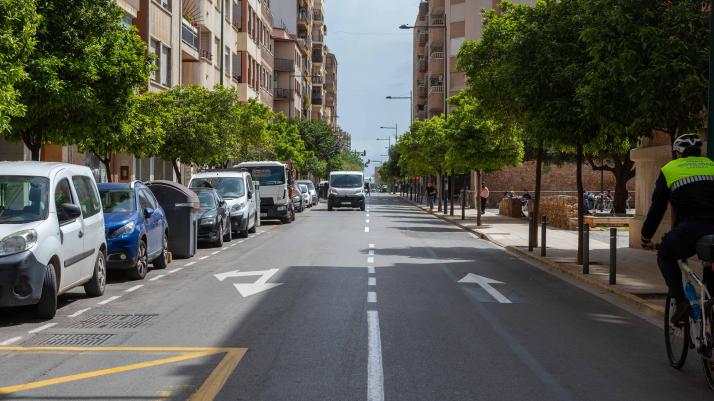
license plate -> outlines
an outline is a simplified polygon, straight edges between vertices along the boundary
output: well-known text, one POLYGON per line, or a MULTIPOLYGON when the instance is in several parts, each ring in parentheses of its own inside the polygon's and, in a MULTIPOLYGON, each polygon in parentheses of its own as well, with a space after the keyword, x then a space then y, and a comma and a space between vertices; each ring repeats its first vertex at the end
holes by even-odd
POLYGON ((340 204, 345 205, 351 205, 351 202, 343 202, 340 204))
POLYGON ((260 213, 260 217, 268 217, 268 213, 260 213))

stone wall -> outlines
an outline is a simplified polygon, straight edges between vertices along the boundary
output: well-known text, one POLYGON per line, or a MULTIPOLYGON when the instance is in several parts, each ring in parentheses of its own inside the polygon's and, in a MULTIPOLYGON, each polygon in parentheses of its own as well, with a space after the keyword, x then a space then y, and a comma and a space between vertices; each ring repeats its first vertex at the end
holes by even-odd
MULTIPOLYGON (((504 191, 515 191, 519 196, 525 188, 532 193, 535 189, 535 161, 527 161, 516 167, 508 167, 493 173, 485 173, 483 179, 491 192, 488 205, 489 208, 496 208, 503 196, 504 191)), ((547 165, 543 167, 542 188, 544 196, 559 195, 575 195, 577 189, 576 184, 576 163, 567 163, 560 166, 556 165, 547 165)), ((583 176, 585 191, 600 192, 601 173, 594 170, 586 163, 583 167, 583 176)), ((614 176, 609 172, 604 172, 604 190, 614 190, 615 185, 614 176)), ((628 190, 635 191, 635 179, 628 181, 628 190)), ((630 203, 633 207, 635 194, 631 193, 633 199, 630 203)))

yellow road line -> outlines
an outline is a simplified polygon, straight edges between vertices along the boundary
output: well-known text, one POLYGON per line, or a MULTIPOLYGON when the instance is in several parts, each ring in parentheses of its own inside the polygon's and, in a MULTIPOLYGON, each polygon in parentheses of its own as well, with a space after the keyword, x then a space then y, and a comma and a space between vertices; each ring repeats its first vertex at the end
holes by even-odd
POLYGON ((212 401, 218 394, 247 351, 246 349, 235 349, 228 352, 221 362, 216 367, 211 374, 204 382, 200 388, 191 397, 188 401, 212 401))
POLYGON ((117 351, 129 351, 182 352, 212 352, 216 353, 227 352, 238 349, 240 348, 206 347, 63 347, 41 346, 34 347, 10 346, 0 346, 0 352, 5 351, 75 351, 73 352, 86 351, 108 352, 117 351))

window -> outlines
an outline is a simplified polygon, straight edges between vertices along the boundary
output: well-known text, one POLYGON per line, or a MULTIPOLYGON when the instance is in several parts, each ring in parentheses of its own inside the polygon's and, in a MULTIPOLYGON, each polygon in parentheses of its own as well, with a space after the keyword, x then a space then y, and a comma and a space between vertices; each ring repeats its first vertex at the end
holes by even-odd
POLYGON ((216 64, 217 66, 220 61, 220 56, 222 52, 220 51, 221 45, 220 39, 217 35, 214 39, 214 46, 215 50, 214 53, 216 56, 216 64))
POLYGON ((21 224, 39 220, 46 218, 48 210, 48 195, 49 179, 42 177, 20 176, 0 176, 0 224, 21 224))
POLYGON ((138 190, 140 209, 141 207, 142 211, 146 209, 147 208, 153 208, 151 202, 148 197, 144 190, 138 190))
POLYGON ((241 81, 242 83, 242 52, 238 52, 237 54, 235 53, 234 52, 233 56, 232 75, 233 79, 240 83, 241 81))
POLYGON ((154 53, 155 57, 155 69, 151 73, 151 78, 156 81, 160 81, 160 75, 161 63, 160 52, 161 44, 158 40, 152 39, 150 45, 150 52, 154 53))
POLYGON ((162 57, 161 83, 166 86, 171 86, 171 76, 172 72, 171 67, 171 49, 167 47, 162 44, 161 59, 162 57))
POLYGON ((160 0, 161 5, 165 8, 170 11, 172 7, 172 0, 160 0))
POLYGON ((94 185, 91 179, 85 176, 73 176, 72 179, 78 198, 82 214, 86 218, 95 215, 101 211, 101 202, 94 188, 94 185))
POLYGON ((231 0, 224 0, 224 19, 225 17, 226 21, 230 21, 231 19, 231 8, 232 10, 231 4, 231 0))
POLYGON ((61 206, 66 203, 73 204, 73 199, 69 183, 67 179, 62 179, 57 185, 55 189, 55 194, 54 198, 55 206, 60 226, 73 220, 68 217, 61 206))
POLYGON ((224 50, 224 62, 223 66, 225 75, 229 77, 231 76, 231 66, 230 55, 230 51, 229 47, 226 46, 224 50))
POLYGON ((141 189, 141 190, 143 194, 149 202, 151 208, 155 210, 159 208, 158 202, 151 191, 147 189, 141 189))

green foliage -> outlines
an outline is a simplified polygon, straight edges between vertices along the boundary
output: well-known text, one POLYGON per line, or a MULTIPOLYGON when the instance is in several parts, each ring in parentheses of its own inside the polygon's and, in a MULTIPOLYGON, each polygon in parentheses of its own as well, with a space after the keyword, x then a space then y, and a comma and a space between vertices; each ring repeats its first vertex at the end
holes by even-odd
POLYGON ((361 171, 365 168, 365 164, 362 160, 360 156, 356 153, 349 150, 343 150, 340 155, 338 164, 333 168, 336 170, 357 171, 361 171))
POLYGON ((310 174, 320 177, 325 177, 331 171, 338 169, 341 165, 342 161, 340 157, 343 150, 343 146, 337 138, 334 130, 330 125, 323 121, 317 120, 298 120, 296 123, 299 129, 300 135, 308 152, 312 152, 317 160, 306 163, 304 172, 310 174))
POLYGON ((395 179, 403 176, 404 174, 399 166, 399 162, 401 158, 400 147, 395 145, 390 148, 389 153, 389 157, 387 161, 383 163, 380 169, 380 174, 383 179, 395 179))
POLYGON ((18 100, 19 92, 15 85, 29 77, 24 68, 36 44, 34 33, 39 21, 34 2, 26 0, 0 0, 0 134, 10 130, 10 121, 12 117, 22 117, 26 110, 25 106, 18 100))
POLYGON ((269 145, 271 152, 269 159, 285 161, 292 160, 299 172, 303 172, 315 166, 308 165, 308 160, 315 157, 312 152, 308 152, 302 139, 298 125, 294 122, 287 119, 281 112, 274 116, 272 121, 268 130, 269 145))
POLYGON ((400 156, 398 165, 405 174, 410 176, 431 175, 437 175, 443 173, 446 166, 446 161, 445 156, 448 149, 446 141, 446 133, 447 129, 446 122, 443 116, 436 116, 426 120, 418 120, 413 123, 409 131, 400 138, 397 145, 400 156))

